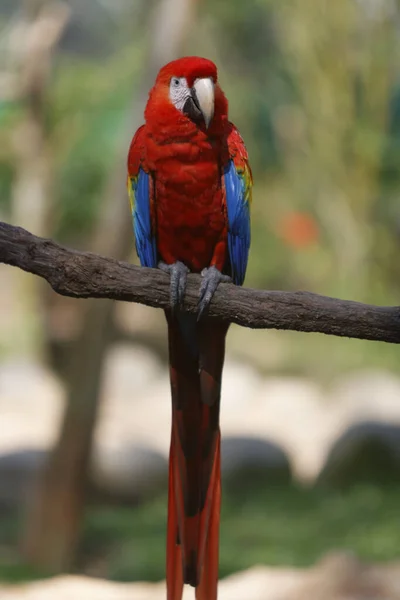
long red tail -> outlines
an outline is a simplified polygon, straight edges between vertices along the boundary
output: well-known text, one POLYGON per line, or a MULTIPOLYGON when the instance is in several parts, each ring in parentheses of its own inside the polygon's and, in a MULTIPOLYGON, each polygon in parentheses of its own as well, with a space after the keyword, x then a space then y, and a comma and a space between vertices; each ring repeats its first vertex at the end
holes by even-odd
POLYGON ((167 548, 167 600, 182 600, 183 584, 187 583, 196 588, 196 600, 217 600, 219 529, 221 489, 220 474, 220 433, 219 424, 220 392, 227 326, 203 320, 198 324, 194 321, 179 322, 178 318, 167 314, 169 337, 170 369, 172 400, 172 425, 169 470, 169 486, 167 548))

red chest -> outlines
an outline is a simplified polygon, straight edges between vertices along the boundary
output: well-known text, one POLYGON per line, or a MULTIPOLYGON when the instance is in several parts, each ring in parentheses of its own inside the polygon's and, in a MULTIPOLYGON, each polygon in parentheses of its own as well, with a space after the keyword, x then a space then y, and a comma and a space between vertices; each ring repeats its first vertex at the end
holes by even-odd
POLYGON ((156 173, 154 195, 154 206, 158 249, 162 259, 169 264, 178 260, 183 262, 193 271, 199 271, 212 264, 221 270, 225 264, 227 247, 227 219, 224 192, 222 185, 222 168, 218 159, 218 149, 207 141, 195 144, 185 141, 160 146, 151 141, 148 150, 147 158, 152 171, 156 173))

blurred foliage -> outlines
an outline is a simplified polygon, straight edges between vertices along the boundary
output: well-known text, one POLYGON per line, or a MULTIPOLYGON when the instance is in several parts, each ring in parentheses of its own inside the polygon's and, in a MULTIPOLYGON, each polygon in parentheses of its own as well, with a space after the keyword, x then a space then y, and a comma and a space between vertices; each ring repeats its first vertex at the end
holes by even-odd
MULTIPOLYGON (((230 101, 230 116, 239 127, 248 147, 254 174, 253 234, 247 283, 252 286, 286 289, 305 289, 340 297, 382 304, 398 304, 400 217, 398 164, 400 156, 400 96, 398 74, 399 39, 398 35, 399 5, 389 0, 339 0, 332 2, 253 0, 246 3, 236 0, 216 2, 203 0, 187 53, 207 55, 218 63, 221 83, 230 101)), ((74 14, 62 40, 48 89, 46 122, 49 148, 54 159, 54 230, 50 235, 73 246, 85 247, 99 213, 103 190, 125 134, 124 127, 135 87, 143 73, 145 48, 152 43, 144 33, 157 2, 114 2, 90 0, 84 3, 69 0, 74 14)), ((9 218, 14 172, 13 131, 24 110, 23 103, 0 101, 0 210, 4 218, 9 218)), ((320 342, 299 335, 293 341, 306 361, 312 352, 319 352, 320 342), (311 352, 300 351, 307 343, 311 352)), ((6 41, 8 30, 5 7, 0 34, 6 41)), ((329 362, 328 340, 322 354, 329 362)), ((0 68, 8 63, 3 52, 0 68)))
POLYGON ((93 226, 101 204, 101 194, 110 171, 115 163, 115 155, 130 100, 132 81, 139 75, 141 53, 130 49, 129 53, 125 50, 122 56, 114 57, 106 68, 113 76, 104 77, 104 64, 81 64, 75 65, 68 62, 57 72, 54 84, 53 96, 52 133, 55 139, 55 144, 60 153, 57 157, 59 175, 57 179, 55 204, 58 215, 55 237, 71 243, 82 244, 93 226))
MULTIPOLYGON (((242 492, 225 490, 222 509, 220 560, 221 577, 257 564, 307 566, 311 565, 325 553, 340 548, 353 553, 363 560, 385 561, 398 558, 398 508, 400 500, 400 489, 396 487, 377 487, 365 484, 356 486, 344 492, 286 487, 266 489, 242 488, 242 492)), ((76 568, 80 572, 119 581, 160 580, 164 578, 166 510, 166 497, 162 496, 143 506, 135 508, 107 507, 89 508, 76 568)), ((0 519, 0 532, 5 544, 0 569, 0 579, 15 581, 43 576, 20 563, 12 550, 18 523, 10 519, 0 519)))

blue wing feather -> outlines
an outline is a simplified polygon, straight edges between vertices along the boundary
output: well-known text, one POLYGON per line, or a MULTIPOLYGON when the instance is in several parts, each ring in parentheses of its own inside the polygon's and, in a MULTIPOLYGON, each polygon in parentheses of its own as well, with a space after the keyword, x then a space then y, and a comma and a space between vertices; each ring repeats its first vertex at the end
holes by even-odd
POLYGON ((139 257, 141 265, 147 267, 157 267, 157 255, 156 240, 152 228, 150 208, 150 176, 140 167, 137 177, 130 177, 130 182, 131 188, 130 192, 133 222, 136 246, 137 253, 139 257))
POLYGON ((247 266, 250 243, 250 207, 249 184, 247 180, 245 171, 239 172, 235 166, 233 160, 230 160, 224 171, 224 176, 228 221, 228 248, 231 265, 233 282, 237 285, 242 285, 244 281, 247 266))

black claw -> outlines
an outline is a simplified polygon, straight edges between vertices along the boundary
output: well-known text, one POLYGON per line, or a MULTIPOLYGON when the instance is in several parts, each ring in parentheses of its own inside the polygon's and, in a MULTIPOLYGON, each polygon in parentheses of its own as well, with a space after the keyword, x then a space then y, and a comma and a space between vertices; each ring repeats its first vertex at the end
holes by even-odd
POLYGON ((200 294, 198 306, 198 321, 200 319, 207 309, 218 286, 222 282, 230 282, 233 280, 228 276, 223 274, 215 267, 213 266, 203 270, 201 274, 203 279, 202 280, 200 290, 200 294))
POLYGON ((178 261, 169 265, 163 262, 158 263, 158 267, 162 270, 170 274, 170 301, 172 310, 176 310, 182 306, 186 288, 187 276, 189 269, 182 262, 178 261))

